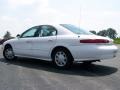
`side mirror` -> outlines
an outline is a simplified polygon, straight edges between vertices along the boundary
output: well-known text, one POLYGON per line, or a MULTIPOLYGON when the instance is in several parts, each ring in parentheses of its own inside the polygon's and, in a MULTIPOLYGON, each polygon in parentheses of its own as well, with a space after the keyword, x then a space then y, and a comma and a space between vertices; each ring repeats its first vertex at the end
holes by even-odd
POLYGON ((16 34, 18 35, 15 37, 20 38, 20 34, 16 34))

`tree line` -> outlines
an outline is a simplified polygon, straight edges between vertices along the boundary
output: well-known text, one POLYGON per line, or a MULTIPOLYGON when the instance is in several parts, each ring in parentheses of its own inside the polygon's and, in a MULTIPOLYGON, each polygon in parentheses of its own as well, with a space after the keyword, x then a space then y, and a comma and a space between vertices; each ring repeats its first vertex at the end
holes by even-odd
MULTIPOLYGON (((98 35, 111 38, 112 39, 118 38, 117 37, 117 31, 116 30, 112 28, 108 28, 107 30, 102 30, 98 32, 94 31, 96 30, 91 30, 90 32, 96 35, 98 35)), ((6 31, 5 36, 4 34, 3 39, 7 40, 10 39, 11 39, 15 37, 12 37, 11 33, 8 31, 6 31)))
POLYGON ((5 36, 4 34, 3 39, 11 39, 15 37, 12 37, 11 33, 8 31, 6 31, 5 36))
POLYGON ((89 31, 94 34, 102 36, 112 38, 110 39, 114 39, 117 38, 117 34, 118 35, 116 30, 112 28, 108 28, 107 30, 102 30, 98 32, 97 32, 94 30, 89 31))
POLYGON ((6 41, 15 37, 12 37, 10 32, 8 30, 3 37, 3 39, 0 39, 0 45, 4 43, 6 41))

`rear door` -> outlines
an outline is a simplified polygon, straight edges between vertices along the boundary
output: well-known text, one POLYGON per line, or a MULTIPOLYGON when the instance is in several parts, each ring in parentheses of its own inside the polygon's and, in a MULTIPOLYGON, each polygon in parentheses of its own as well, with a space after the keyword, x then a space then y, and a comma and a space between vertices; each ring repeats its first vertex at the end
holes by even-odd
POLYGON ((50 52, 52 48, 53 48, 56 43, 57 35, 57 31, 53 26, 47 25, 43 25, 41 26, 40 27, 40 28, 38 32, 39 34, 39 36, 33 40, 32 51, 33 51, 33 55, 38 58, 46 59, 50 59, 50 52))

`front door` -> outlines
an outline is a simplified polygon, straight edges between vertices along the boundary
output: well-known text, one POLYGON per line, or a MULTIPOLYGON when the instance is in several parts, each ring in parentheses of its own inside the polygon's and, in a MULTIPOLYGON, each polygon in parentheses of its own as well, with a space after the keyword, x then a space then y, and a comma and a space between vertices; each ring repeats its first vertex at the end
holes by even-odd
POLYGON ((14 52, 16 53, 16 55, 28 56, 31 56, 32 54, 31 48, 32 46, 32 42, 34 39, 35 37, 36 39, 35 35, 36 31, 37 33, 38 27, 33 27, 23 33, 20 37, 21 38, 17 38, 19 39, 15 42, 14 47, 15 47, 14 50, 15 48, 14 52))

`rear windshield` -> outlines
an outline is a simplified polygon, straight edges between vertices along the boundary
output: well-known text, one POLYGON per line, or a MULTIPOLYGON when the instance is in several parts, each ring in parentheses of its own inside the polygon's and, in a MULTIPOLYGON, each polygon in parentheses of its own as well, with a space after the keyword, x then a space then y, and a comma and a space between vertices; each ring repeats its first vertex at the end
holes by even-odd
POLYGON ((62 26, 72 32, 76 34, 82 34, 86 35, 90 35, 93 34, 88 31, 81 29, 80 28, 70 24, 59 24, 62 26))

